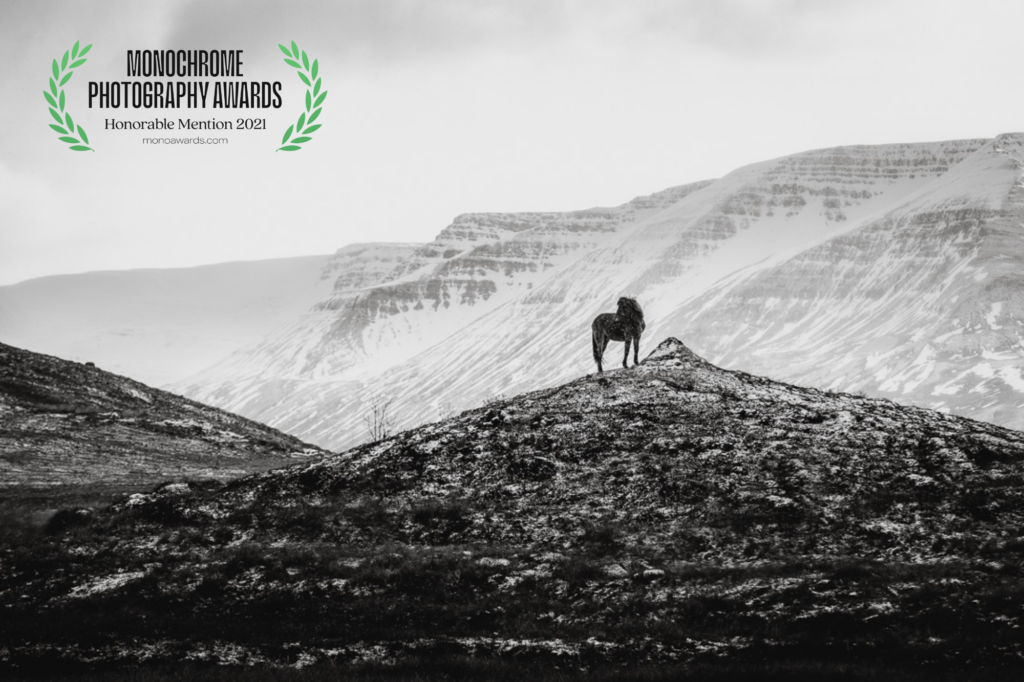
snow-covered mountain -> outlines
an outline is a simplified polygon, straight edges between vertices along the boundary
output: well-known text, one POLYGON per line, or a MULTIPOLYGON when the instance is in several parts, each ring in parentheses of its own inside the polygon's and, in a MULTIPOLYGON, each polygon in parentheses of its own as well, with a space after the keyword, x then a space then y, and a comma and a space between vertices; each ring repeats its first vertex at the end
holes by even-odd
MULTIPOLYGON (((564 213, 461 215, 430 244, 396 251, 370 249, 356 260, 360 269, 339 265, 334 291, 309 311, 263 340, 172 387, 184 394, 260 420, 323 446, 341 448, 366 440, 364 420, 372 397, 390 397, 397 427, 410 426, 476 405, 492 396, 545 387, 591 371, 589 322, 622 295, 637 296, 648 316, 648 339, 675 335, 720 365, 757 371, 779 379, 881 394, 1020 427, 1015 409, 1024 401, 1020 259, 1024 253, 1023 134, 1010 134, 991 140, 847 147, 806 152, 741 168, 718 180, 678 187, 613 208, 564 213)), ((622 347, 612 345, 608 365, 622 347)))
POLYGON ((849 233, 804 250, 769 270, 739 274, 679 307, 665 321, 666 326, 684 330, 695 348, 722 364, 823 387, 851 390, 963 414, 1024 430, 1024 234, 1024 135, 1005 135, 987 143, 958 164, 849 233))
MULTIPOLYGON (((424 352, 445 347, 464 329, 543 286, 580 259, 708 184, 702 181, 638 198, 621 206, 564 213, 472 214, 460 215, 431 242, 402 253, 368 251, 360 260, 374 276, 352 279, 342 267, 332 294, 290 325, 283 326, 260 343, 239 352, 195 376, 171 385, 171 389, 212 404, 232 404, 249 416, 296 433, 305 432, 334 446, 362 441, 362 416, 368 397, 401 390, 376 383, 381 376, 402 367, 424 352), (347 422, 346 434, 337 440, 333 431, 341 421, 347 422)), ((418 416, 401 417, 401 423, 435 417, 439 411, 467 407, 480 398, 467 396, 419 404, 418 416)))
POLYGON ((351 246, 332 256, 316 256, 229 263, 181 269, 146 269, 51 276, 0 287, 0 340, 9 344, 82 362, 91 361, 101 367, 155 386, 175 381, 209 366, 240 347, 260 340, 275 328, 291 320, 328 295, 337 272, 344 271, 350 276, 372 266, 350 256, 351 246))

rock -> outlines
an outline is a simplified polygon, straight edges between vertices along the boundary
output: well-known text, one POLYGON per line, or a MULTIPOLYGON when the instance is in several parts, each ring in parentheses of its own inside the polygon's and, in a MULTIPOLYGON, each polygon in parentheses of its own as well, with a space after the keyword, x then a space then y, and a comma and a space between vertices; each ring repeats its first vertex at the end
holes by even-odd
POLYGON ((604 574, 612 578, 622 578, 629 577, 630 574, 621 564, 616 563, 605 566, 603 570, 604 574))

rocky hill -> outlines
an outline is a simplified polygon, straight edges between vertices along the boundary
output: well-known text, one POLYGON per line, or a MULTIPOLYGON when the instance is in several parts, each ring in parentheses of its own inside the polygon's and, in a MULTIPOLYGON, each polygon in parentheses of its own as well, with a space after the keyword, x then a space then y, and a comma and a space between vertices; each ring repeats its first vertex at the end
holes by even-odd
POLYGON ((624 294, 638 297, 648 316, 648 339, 679 333, 700 353, 722 365, 807 385, 857 391, 1022 427, 1024 349, 1018 332, 1024 321, 1020 307, 1019 254, 1023 253, 1021 134, 985 140, 844 147, 811 151, 746 166, 716 181, 684 186, 614 208, 559 214, 463 215, 374 286, 336 292, 299 321, 173 387, 179 392, 260 420, 336 450, 363 442, 362 418, 375 395, 391 396, 400 426, 413 426, 501 395, 564 382, 590 371, 589 322, 624 294))
POLYGON ((108 487, 149 485, 173 477, 230 478, 323 454, 321 450, 271 428, 99 369, 91 364, 81 364, 0 344, 0 489, 18 486, 40 487, 101 483, 108 487))
POLYGON ((635 369, 610 371, 489 405, 333 456, 217 486, 172 484, 129 497, 103 513, 60 512, 50 523, 50 537, 4 555, 0 567, 0 658, 5 666, 41 666, 43 661, 275 663, 299 666, 426 660, 453 655, 596 669, 619 665, 788 666, 829 679, 872 671, 879 680, 906 674, 1019 674, 1024 671, 1020 606, 1024 590, 1024 434, 986 423, 876 399, 794 386, 718 368, 670 337, 635 369))

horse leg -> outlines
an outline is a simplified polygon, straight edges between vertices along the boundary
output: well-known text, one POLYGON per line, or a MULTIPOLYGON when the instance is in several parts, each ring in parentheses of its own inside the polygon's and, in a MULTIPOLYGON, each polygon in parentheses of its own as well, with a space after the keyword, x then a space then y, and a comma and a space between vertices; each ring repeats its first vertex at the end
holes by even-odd
POLYGON ((638 355, 639 343, 640 339, 640 335, 638 335, 633 339, 634 351, 634 366, 639 364, 638 355))
POLYGON ((627 333, 624 340, 625 348, 624 352, 623 365, 624 368, 628 368, 628 360, 631 340, 631 338, 627 333))
POLYGON ((598 368, 598 373, 603 372, 602 359, 604 349, 607 345, 607 341, 603 334, 599 334, 596 330, 592 335, 592 344, 593 356, 598 368))

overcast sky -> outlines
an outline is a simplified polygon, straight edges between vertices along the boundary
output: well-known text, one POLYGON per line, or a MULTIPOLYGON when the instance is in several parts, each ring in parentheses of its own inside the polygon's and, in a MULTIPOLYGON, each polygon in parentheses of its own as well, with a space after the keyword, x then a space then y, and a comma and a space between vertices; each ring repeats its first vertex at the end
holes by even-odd
POLYGON ((620 203, 667 187, 722 175, 748 163, 820 147, 983 137, 1024 129, 1020 41, 1024 4, 1018 0, 507 0, 186 1, 154 2, 5 0, 0 5, 0 131, 0 285, 43 275, 105 269, 178 266, 332 252, 343 245, 363 241, 428 241, 460 212, 568 210, 620 203), (265 110, 89 110, 87 82, 125 80, 127 49, 243 49, 245 80, 282 81, 283 108, 265 110), (155 117, 235 120, 239 115, 266 118, 269 131, 228 131, 226 146, 143 146, 143 131, 103 131, 104 119, 149 120, 155 117), (274 152, 284 131, 303 109, 304 88, 276 47, 294 40, 318 63, 328 96, 313 140, 299 153, 274 152), (52 130, 45 100, 50 65, 78 40, 95 46, 66 88, 67 108, 86 129, 95 152, 71 152, 52 130))

